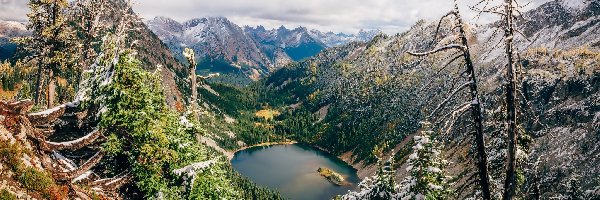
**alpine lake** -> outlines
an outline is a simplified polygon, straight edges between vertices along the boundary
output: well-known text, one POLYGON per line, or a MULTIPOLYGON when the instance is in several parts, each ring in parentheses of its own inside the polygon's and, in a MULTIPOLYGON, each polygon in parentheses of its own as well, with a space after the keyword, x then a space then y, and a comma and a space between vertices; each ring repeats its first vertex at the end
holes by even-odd
POLYGON ((234 169, 251 180, 259 185, 267 187, 280 192, 283 197, 293 200, 320 200, 331 199, 338 195, 346 194, 350 190, 357 190, 360 180, 355 169, 335 156, 328 153, 304 144, 288 144, 286 145, 278 145, 254 147, 237 152, 231 162, 234 169), (323 167, 329 169, 342 176, 344 180, 342 184, 336 184, 320 174, 317 170, 323 167))

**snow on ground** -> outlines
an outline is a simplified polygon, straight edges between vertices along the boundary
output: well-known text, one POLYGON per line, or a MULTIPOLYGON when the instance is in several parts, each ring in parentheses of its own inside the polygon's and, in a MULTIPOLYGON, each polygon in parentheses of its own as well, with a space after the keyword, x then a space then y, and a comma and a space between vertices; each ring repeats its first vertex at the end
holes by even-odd
POLYGON ((560 2, 564 7, 575 10, 580 10, 585 8, 591 1, 589 0, 561 0, 560 2))
POLYGON ((202 85, 201 87, 205 89, 211 93, 217 96, 219 96, 221 95, 214 90, 212 88, 210 85, 202 85))
POLYGON ((62 104, 64 105, 62 105, 49 109, 39 112, 31 114, 28 115, 30 116, 47 116, 61 109, 65 108, 66 105, 62 104))
POLYGON ((190 128, 194 126, 194 124, 189 121, 185 116, 180 116, 180 124, 186 127, 186 128, 190 128))
POLYGON ((230 123, 235 123, 236 121, 235 119, 225 114, 223 115, 224 117, 225 122, 230 123))
POLYGON ((72 180, 71 183, 75 183, 85 179, 91 175, 92 174, 94 173, 90 170, 91 171, 87 171, 79 176, 72 180))

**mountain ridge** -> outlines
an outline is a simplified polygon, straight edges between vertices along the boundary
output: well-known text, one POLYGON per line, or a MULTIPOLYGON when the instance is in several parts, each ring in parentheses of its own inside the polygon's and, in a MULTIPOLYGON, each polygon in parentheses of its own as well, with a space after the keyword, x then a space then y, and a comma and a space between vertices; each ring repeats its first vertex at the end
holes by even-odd
POLYGON ((200 58, 198 69, 201 73, 207 74, 217 72, 223 74, 237 74, 235 79, 247 79, 243 83, 249 83, 248 79, 255 79, 264 76, 294 61, 299 61, 314 55, 326 48, 355 41, 367 41, 381 31, 361 31, 358 35, 329 32, 325 33, 315 30, 309 30, 304 27, 289 29, 284 26, 268 30, 263 26, 252 27, 248 26, 241 27, 223 17, 202 17, 180 22, 167 17, 156 17, 145 22, 148 26, 169 48, 178 60, 185 62, 181 52, 186 48, 191 48, 196 51, 200 58))

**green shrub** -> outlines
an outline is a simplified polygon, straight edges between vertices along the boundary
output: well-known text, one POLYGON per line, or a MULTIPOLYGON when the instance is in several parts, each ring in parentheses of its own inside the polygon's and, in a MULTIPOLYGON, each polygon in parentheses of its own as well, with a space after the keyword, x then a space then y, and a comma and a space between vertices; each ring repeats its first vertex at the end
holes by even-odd
POLYGON ((21 174, 18 177, 19 182, 28 190, 32 191, 45 192, 51 187, 54 185, 54 181, 52 177, 45 172, 41 171, 38 170, 32 167, 27 167, 27 168, 23 170, 21 174))
POLYGON ((0 199, 5 200, 17 200, 17 197, 13 194, 8 191, 9 190, 3 189, 0 192, 0 199))
POLYGON ((7 141, 0 141, 0 160, 1 162, 6 164, 10 167, 13 172, 17 173, 21 170, 22 166, 22 163, 20 159, 23 153, 20 147, 17 143, 11 144, 7 141))

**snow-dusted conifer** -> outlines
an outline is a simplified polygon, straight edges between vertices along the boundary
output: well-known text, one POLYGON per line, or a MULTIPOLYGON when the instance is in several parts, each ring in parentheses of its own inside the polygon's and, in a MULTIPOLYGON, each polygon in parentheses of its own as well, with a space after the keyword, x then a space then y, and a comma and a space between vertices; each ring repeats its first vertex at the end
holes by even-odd
POLYGON ((396 195, 394 176, 395 176, 395 171, 393 166, 394 162, 394 155, 391 155, 387 161, 383 161, 381 153, 377 153, 379 148, 375 148, 374 153, 378 159, 378 170, 375 176, 365 178, 359 185, 360 191, 350 192, 347 194, 342 196, 341 199, 348 200, 385 200, 394 199, 396 195))
POLYGON ((444 174, 443 169, 447 164, 447 161, 440 158, 440 152, 438 149, 436 142, 432 141, 430 137, 432 133, 429 122, 423 122, 423 130, 421 135, 413 137, 415 144, 413 147, 413 152, 409 157, 407 170, 410 174, 399 184, 399 193, 393 198, 396 199, 409 200, 432 199, 449 199, 449 192, 447 178, 444 174))

